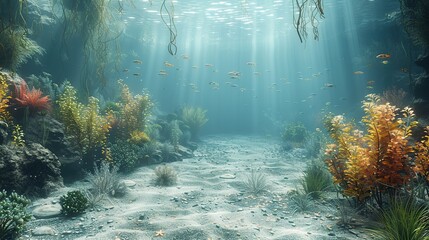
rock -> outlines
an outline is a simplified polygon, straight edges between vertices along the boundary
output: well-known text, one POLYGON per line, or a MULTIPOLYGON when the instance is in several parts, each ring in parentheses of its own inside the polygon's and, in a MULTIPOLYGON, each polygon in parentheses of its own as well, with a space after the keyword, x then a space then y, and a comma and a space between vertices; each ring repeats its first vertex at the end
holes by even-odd
POLYGON ((82 168, 80 164, 81 157, 79 153, 72 145, 66 136, 65 136, 63 124, 59 122, 47 114, 46 116, 36 116, 29 118, 27 129, 25 136, 27 142, 34 142, 42 145, 54 153, 59 159, 61 163, 61 168, 64 178, 69 179, 74 179, 80 175, 78 174, 82 168))
POLYGON ((52 227, 46 226, 39 226, 41 227, 36 227, 36 228, 32 230, 32 235, 36 236, 51 235, 55 235, 56 233, 56 232, 52 227))
POLYGON ((219 177, 219 178, 224 179, 234 179, 237 177, 235 175, 231 174, 224 174, 220 176, 219 177))
POLYGON ((61 206, 58 204, 51 204, 47 205, 43 205, 35 208, 32 212, 33 216, 36 218, 40 219, 51 218, 59 216, 61 213, 61 206))
POLYGON ((8 128, 8 124, 2 121, 0 121, 0 145, 5 144, 7 140, 8 135, 7 128, 8 128))
POLYGON ((132 187, 136 186, 136 182, 131 180, 123 180, 122 182, 124 183, 126 187, 132 187))
POLYGON ((46 196, 51 192, 63 186, 63 181, 60 168, 61 164, 55 154, 50 151, 39 144, 35 143, 30 143, 23 147, 19 147, 11 145, 0 145, 0 173, 0 189, 5 189, 9 191, 15 191, 21 194, 26 193, 42 196, 46 196))

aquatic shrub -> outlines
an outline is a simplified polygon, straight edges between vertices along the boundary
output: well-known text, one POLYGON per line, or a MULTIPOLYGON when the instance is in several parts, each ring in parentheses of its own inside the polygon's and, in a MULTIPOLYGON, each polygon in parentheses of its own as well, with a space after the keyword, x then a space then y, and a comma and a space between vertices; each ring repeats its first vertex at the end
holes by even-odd
POLYGON ((139 145, 142 144, 149 142, 151 140, 148 135, 144 132, 142 131, 136 130, 132 132, 131 131, 129 141, 132 143, 139 145))
POLYGON ((140 148, 143 148, 131 142, 118 140, 107 145, 111 152, 112 159, 115 165, 118 166, 120 171, 128 172, 136 169, 136 168, 140 163, 140 158, 143 158, 144 156, 143 150, 140 148))
MULTIPOLYGON (((58 102, 59 106, 59 116, 64 125, 66 134, 73 139, 73 141, 82 155, 88 155, 88 159, 85 161, 93 161, 93 151, 97 148, 101 148, 105 146, 110 128, 110 123, 107 117, 99 114, 98 100, 96 98, 90 97, 86 106, 77 101, 76 91, 71 85, 66 86, 64 91, 59 98, 58 102)), ((87 166, 92 166, 93 162, 89 162, 87 166)))
POLYGON ((418 174, 420 177, 424 179, 426 191, 426 192, 429 197, 429 142, 429 126, 427 126, 425 131, 425 135, 422 140, 416 143, 415 146, 415 159, 413 168, 414 172, 418 174))
POLYGON ((180 128, 178 120, 173 120, 168 124, 169 138, 169 142, 176 148, 180 143, 181 138, 183 134, 183 133, 180 128))
POLYGON ((314 205, 312 197, 308 194, 303 193, 297 190, 290 193, 289 202, 291 208, 293 213, 300 212, 306 212, 310 211, 314 209, 314 205))
POLYGON ((16 28, 9 27, 9 28, 0 29, 0 66, 11 70, 16 71, 21 65, 25 63, 31 58, 37 55, 43 55, 44 51, 37 43, 32 40, 28 38, 28 31, 20 27, 16 28))
POLYGON ((262 173, 259 172, 259 173, 252 169, 251 173, 247 176, 246 181, 244 181, 244 184, 246 191, 252 194, 256 195, 261 194, 261 193, 266 191, 269 185, 268 185, 266 176, 262 173))
POLYGON ((413 200, 409 199, 402 199, 396 198, 392 200, 387 208, 379 210, 379 224, 370 230, 377 239, 392 240, 400 240, 404 239, 411 240, 416 240, 429 239, 429 209, 427 205, 417 203, 413 200))
POLYGON ((317 199, 321 198, 323 192, 328 190, 332 185, 332 178, 329 172, 325 168, 325 167, 319 164, 314 161, 308 164, 304 172, 303 177, 301 180, 301 183, 304 193, 308 195, 314 199, 317 199))
POLYGON ((181 119, 184 123, 187 127, 188 126, 191 133, 191 140, 197 140, 199 132, 202 126, 207 123, 208 119, 207 120, 206 113, 207 111, 199 107, 188 107, 190 106, 182 108, 181 113, 181 119))
POLYGON ((7 122, 11 121, 10 120, 10 115, 8 111, 9 104, 9 100, 11 96, 9 94, 8 85, 6 81, 6 74, 0 72, 0 121, 7 122))
MULTIPOLYGON (((308 157, 312 157, 315 158, 323 154, 322 150, 326 144, 326 137, 319 131, 317 131, 312 133, 308 133, 305 138, 305 140, 303 144, 303 148, 306 150, 307 154, 308 157)), ((283 144, 285 145, 286 143, 283 144)), ((285 148, 284 146, 282 147, 285 148)))
POLYGON ((29 77, 28 76, 26 81, 28 86, 32 88, 39 89, 45 94, 49 97, 51 104, 55 104, 58 99, 58 98, 64 90, 65 86, 70 85, 69 81, 64 81, 60 84, 54 83, 51 78, 50 74, 46 72, 42 72, 42 74, 37 76, 33 74, 32 73, 29 77))
POLYGON ((75 216, 80 214, 84 212, 88 207, 88 200, 83 193, 79 190, 74 190, 76 191, 71 191, 67 192, 67 194, 61 196, 59 202, 61 206, 61 213, 67 216, 75 216))
POLYGON ((25 228, 25 224, 31 219, 31 214, 27 213, 26 208, 30 204, 30 200, 25 197, 14 192, 9 194, 3 189, 0 193, 0 239, 16 239, 20 232, 25 228))
POLYGON ((414 151, 408 143, 411 133, 411 129, 418 123, 413 120, 414 114, 412 110, 407 107, 402 110, 402 116, 398 116, 398 109, 388 103, 380 104, 380 98, 376 95, 370 93, 363 102, 363 108, 366 115, 361 119, 367 129, 366 135, 365 133, 356 129, 351 123, 345 122, 344 117, 340 115, 332 117, 328 122, 327 127, 334 144, 328 144, 325 151, 326 157, 325 161, 334 179, 334 182, 342 187, 345 195, 355 197, 360 203, 372 197, 381 208, 383 201, 383 194, 394 195, 404 186, 408 183, 411 177, 411 163, 410 154, 414 151))
POLYGON ((126 188, 121 184, 118 172, 119 168, 116 166, 110 166, 110 164, 105 161, 101 162, 99 167, 95 166, 93 173, 88 173, 87 178, 91 186, 91 190, 94 195, 115 196, 119 196, 125 194, 126 188))
POLYGON ((295 122, 297 123, 292 123, 285 126, 281 135, 283 142, 289 142, 296 146, 300 146, 304 144, 304 142, 306 139, 307 135, 307 131, 304 125, 301 123, 295 122))
POLYGON ((159 148, 159 144, 155 141, 152 141, 145 143, 141 149, 141 155, 145 161, 148 161, 155 158, 161 158, 158 150, 159 148))
POLYGON ((33 88, 30 90, 27 84, 24 80, 19 84, 19 87, 15 85, 15 97, 13 98, 15 107, 19 109, 23 109, 31 115, 37 112, 45 111, 49 111, 51 108, 50 100, 48 96, 43 96, 42 90, 33 88))
POLYGON ((133 96, 130 91, 128 86, 122 81, 118 82, 122 89, 121 92, 121 101, 117 104, 121 110, 117 115, 118 121, 118 125, 119 137, 124 139, 128 139, 132 137, 131 133, 144 132, 151 109, 153 105, 150 100, 149 95, 137 95, 133 96))
POLYGON ((169 186, 174 185, 177 181, 177 174, 175 170, 171 167, 166 165, 161 165, 163 166, 159 166, 154 170, 155 176, 154 181, 155 185, 160 186, 169 186))
POLYGON ((400 88, 390 88, 390 89, 383 91, 383 93, 381 97, 381 103, 390 103, 390 104, 399 108, 405 108, 406 106, 410 106, 411 102, 410 98, 408 96, 407 92, 400 88))

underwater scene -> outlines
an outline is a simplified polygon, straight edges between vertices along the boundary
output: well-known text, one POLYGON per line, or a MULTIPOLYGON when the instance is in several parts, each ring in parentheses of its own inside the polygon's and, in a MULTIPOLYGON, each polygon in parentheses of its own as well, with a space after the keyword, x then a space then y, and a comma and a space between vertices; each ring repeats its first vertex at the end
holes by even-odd
POLYGON ((59 239, 126 240, 164 239, 169 240, 321 240, 340 239, 429 240, 429 2, 425 0, 33 0, 0 0, 0 240, 55 240, 59 239))

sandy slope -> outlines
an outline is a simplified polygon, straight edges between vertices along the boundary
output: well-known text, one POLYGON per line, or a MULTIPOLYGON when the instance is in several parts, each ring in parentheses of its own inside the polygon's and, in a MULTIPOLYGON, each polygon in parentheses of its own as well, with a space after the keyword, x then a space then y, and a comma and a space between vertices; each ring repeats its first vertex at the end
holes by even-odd
MULTIPOLYGON (((280 153, 277 140, 251 136, 212 136, 204 139, 200 144, 194 158, 169 164, 178 171, 178 183, 171 187, 155 187, 152 183, 154 166, 143 167, 131 174, 124 176, 124 179, 135 181, 136 185, 130 188, 126 196, 106 202, 99 208, 72 219, 60 217, 34 220, 27 225, 29 229, 23 239, 165 239, 321 239, 366 239, 364 233, 356 229, 352 231, 344 230, 336 225, 335 212, 326 202, 316 204, 313 211, 305 213, 295 213, 286 200, 288 192, 294 189, 298 185, 306 160, 296 151, 292 153, 280 153), (244 191, 243 182, 252 169, 265 173, 271 186, 266 192, 258 196, 254 196, 244 191), (39 226, 50 226, 58 234, 51 236, 31 236, 31 230, 39 226)), ((50 204, 61 195, 73 189, 85 187, 86 182, 79 182, 54 193, 51 198, 37 200, 32 205, 50 204)))

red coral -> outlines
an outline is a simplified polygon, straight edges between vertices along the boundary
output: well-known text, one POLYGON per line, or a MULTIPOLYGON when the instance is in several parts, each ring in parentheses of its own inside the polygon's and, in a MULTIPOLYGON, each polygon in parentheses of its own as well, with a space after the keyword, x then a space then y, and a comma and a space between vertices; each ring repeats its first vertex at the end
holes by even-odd
POLYGON ((19 89, 15 84, 15 95, 16 95, 14 99, 18 108, 27 108, 31 114, 32 113, 39 112, 44 110, 49 111, 51 108, 50 100, 48 96, 42 96, 43 94, 41 90, 39 89, 35 89, 34 87, 30 90, 27 85, 25 81, 22 81, 20 85, 19 84, 19 89))

